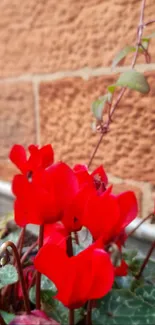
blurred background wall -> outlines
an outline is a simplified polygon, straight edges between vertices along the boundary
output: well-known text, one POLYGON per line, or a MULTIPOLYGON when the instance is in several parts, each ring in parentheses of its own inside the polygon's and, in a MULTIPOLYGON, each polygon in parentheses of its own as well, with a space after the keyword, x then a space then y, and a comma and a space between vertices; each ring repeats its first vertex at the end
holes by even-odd
MULTIPOLYGON (((136 30, 139 20, 141 0, 60 0, 0 0, 0 7, 0 146, 0 180, 11 181, 13 175, 16 170, 8 160, 8 154, 12 144, 19 143, 26 146, 32 143, 51 143, 55 150, 55 159, 61 159, 72 165, 76 163, 87 163, 99 136, 98 134, 93 134, 91 127, 92 117, 90 110, 91 104, 98 96, 103 95, 108 85, 115 82, 118 73, 130 67, 131 56, 124 62, 125 66, 112 71, 110 66, 116 53, 125 46, 135 44, 136 36, 136 30)), ((128 91, 124 97, 115 114, 113 123, 108 134, 104 139, 93 162, 92 169, 102 162, 109 175, 110 182, 114 183, 114 192, 118 193, 123 190, 128 189, 135 190, 139 203, 140 216, 145 216, 152 209, 155 189, 155 62, 155 38, 150 43, 150 51, 152 59, 152 65, 144 64, 144 56, 139 57, 136 69, 145 73, 151 85, 150 95, 142 95, 133 91, 128 91)), ((146 0, 145 20, 155 19, 155 0, 146 0)), ((155 25, 150 25, 144 32, 145 36, 155 30, 155 25)))

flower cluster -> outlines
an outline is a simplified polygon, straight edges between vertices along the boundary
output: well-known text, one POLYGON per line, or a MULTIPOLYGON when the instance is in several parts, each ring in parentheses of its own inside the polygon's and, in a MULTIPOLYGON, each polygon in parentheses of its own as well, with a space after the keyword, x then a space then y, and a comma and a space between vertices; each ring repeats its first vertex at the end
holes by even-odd
POLYGON ((46 145, 40 149, 36 146, 32 145, 28 148, 30 153, 29 159, 26 156, 25 149, 19 145, 15 145, 10 152, 10 158, 15 165, 20 169, 21 173, 15 176, 11 187, 16 198, 14 207, 16 224, 23 227, 29 224, 44 225, 44 245, 39 251, 34 261, 35 268, 45 275, 55 283, 58 291, 55 298, 59 299, 64 305, 70 308, 77 308, 85 304, 88 300, 101 298, 109 292, 113 284, 115 275, 126 275, 128 271, 127 265, 121 257, 121 251, 126 239, 125 228, 137 216, 137 202, 134 193, 130 191, 124 192, 117 196, 112 194, 112 186, 108 186, 108 178, 102 166, 100 166, 90 174, 86 165, 75 165, 73 169, 63 162, 54 163, 54 154, 51 145, 46 145), (92 244, 80 251, 77 255, 72 256, 68 255, 67 241, 71 234, 80 231, 82 227, 86 227, 92 235, 92 244))

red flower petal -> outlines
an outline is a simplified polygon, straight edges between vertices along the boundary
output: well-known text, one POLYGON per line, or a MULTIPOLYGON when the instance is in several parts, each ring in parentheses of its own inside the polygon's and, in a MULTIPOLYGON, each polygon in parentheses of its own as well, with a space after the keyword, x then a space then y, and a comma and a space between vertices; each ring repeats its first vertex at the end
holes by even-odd
POLYGON ((40 225, 44 223, 52 223, 58 221, 60 217, 58 213, 59 209, 58 208, 56 198, 52 186, 49 193, 43 186, 39 186, 39 180, 37 184, 37 175, 35 182, 30 182, 22 175, 16 175, 13 181, 13 191, 17 198, 15 206, 15 219, 17 224, 21 226, 25 226, 27 224, 35 224, 40 225))
POLYGON ((53 244, 55 244, 62 248, 66 251, 66 239, 68 235, 66 229, 62 223, 57 222, 53 224, 46 224, 44 227, 44 244, 48 242, 49 241, 53 244))
POLYGON ((52 244, 49 242, 43 246, 37 255, 34 262, 37 269, 41 272, 47 276, 57 285, 58 293, 55 298, 59 299, 64 305, 70 308, 78 308, 84 304, 87 300, 95 298, 95 299, 100 298, 110 290, 112 286, 113 282, 114 274, 114 270, 109 257, 107 253, 100 249, 96 248, 96 246, 92 245, 77 255, 70 258, 66 255, 65 251, 58 246, 52 244), (49 264, 49 257, 54 262, 49 264))
POLYGON ((121 217, 120 215, 120 221, 117 228, 119 232, 120 228, 121 230, 128 226, 128 224, 132 222, 136 217, 138 213, 138 209, 137 200, 135 195, 134 192, 130 191, 126 191, 128 192, 121 193, 121 194, 117 196, 117 200, 119 205, 121 217))
POLYGON ((108 293, 111 290, 114 279, 114 270, 112 265, 110 259, 109 255, 102 249, 95 249, 93 253, 93 267, 92 274, 93 284, 91 288, 90 297, 90 299, 97 299, 102 297, 108 293), (103 276, 104 273, 104 278, 103 276))
POLYGON ((27 161, 26 154, 24 147, 20 145, 15 144, 12 148, 9 155, 10 160, 24 173, 25 171, 25 166, 27 161))
POLYGON ((95 189, 91 187, 87 186, 84 187, 84 188, 79 191, 73 199, 70 205, 68 205, 64 211, 63 218, 62 216, 62 221, 66 228, 69 233, 73 231, 79 231, 81 228, 83 224, 83 216, 85 209, 86 205, 90 195, 93 193, 95 194, 95 189))
POLYGON ((119 222, 120 216, 119 206, 118 205, 117 200, 114 196, 110 194, 110 189, 106 190, 101 196, 94 195, 89 199, 83 219, 83 225, 87 227, 91 233, 94 239, 98 239, 101 235, 104 238, 105 242, 113 237, 114 231, 115 233, 115 228, 119 222))
POLYGON ((89 175, 88 170, 86 166, 84 165, 83 165, 77 164, 79 165, 75 165, 73 169, 74 172, 77 178, 79 185, 80 188, 84 186, 84 185, 91 184, 93 185, 92 179, 90 173, 89 175))
POLYGON ((54 192, 57 199, 60 210, 63 210, 66 206, 72 202, 72 200, 78 191, 79 188, 77 179, 72 170, 67 164, 60 162, 58 163, 53 165, 47 169, 46 174, 46 185, 50 191, 51 185, 54 187, 54 192))
POLYGON ((39 251, 34 260, 34 262, 35 268, 45 275, 54 282, 57 288, 59 288, 63 284, 65 277, 66 279, 67 274, 71 274, 69 268, 69 262, 68 264, 69 257, 67 256, 65 251, 59 246, 52 244, 52 242, 47 242, 39 251))
POLYGON ((91 175, 93 177, 99 176, 102 182, 106 185, 108 184, 108 179, 106 174, 102 165, 100 166, 93 171, 91 175))
POLYGON ((54 160, 54 152, 52 147, 49 143, 48 145, 46 145, 41 148, 40 148, 39 152, 41 157, 42 157, 42 167, 45 168, 49 167, 53 162, 54 160))

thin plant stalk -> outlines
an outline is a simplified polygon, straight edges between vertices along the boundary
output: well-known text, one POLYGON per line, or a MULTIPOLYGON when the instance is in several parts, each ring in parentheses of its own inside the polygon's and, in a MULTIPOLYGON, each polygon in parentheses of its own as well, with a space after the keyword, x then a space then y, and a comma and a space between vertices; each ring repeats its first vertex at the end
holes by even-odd
POLYGON ((87 306, 86 322, 86 325, 91 325, 91 321, 92 311, 92 300, 89 300, 87 306))
POLYGON ((144 260, 144 261, 141 267, 139 272, 136 277, 136 279, 139 279, 141 277, 144 270, 147 265, 152 254, 154 249, 155 249, 155 241, 154 241, 151 246, 145 259, 144 260))
MULTIPOLYGON (((108 132, 110 124, 111 124, 112 120, 112 116, 114 113, 120 101, 124 94, 127 89, 126 87, 123 87, 118 95, 118 97, 114 103, 115 104, 111 103, 110 112, 109 114, 107 123, 101 127, 101 133, 100 138, 99 138, 95 147, 88 163, 88 167, 89 169, 91 165, 98 150, 102 141, 104 135, 108 132)), ((139 51, 139 47, 141 47, 141 42, 144 26, 145 28, 144 19, 144 12, 146 0, 143 0, 142 3, 141 8, 139 26, 138 24, 137 32, 136 49, 131 65, 131 69, 134 69, 137 59, 139 51)))
POLYGON ((4 252, 8 248, 6 247, 11 247, 13 252, 14 258, 15 256, 16 265, 22 289, 23 297, 25 308, 27 314, 30 314, 31 311, 30 308, 28 296, 27 290, 25 284, 23 273, 22 266, 21 266, 19 254, 17 249, 13 242, 9 241, 8 241, 4 243, 3 243, 0 248, 0 254, 4 252))
MULTIPOLYGON (((73 250, 72 241, 72 237, 70 233, 70 237, 69 235, 66 240, 67 248, 67 253, 69 257, 72 257, 73 255, 73 250)), ((74 325, 75 320, 74 317, 74 309, 69 309, 69 325, 74 325)))
POLYGON ((24 243, 26 228, 27 227, 23 227, 23 229, 21 231, 20 237, 19 248, 17 245, 18 249, 19 255, 21 257, 23 247, 24 243))
MULTIPOLYGON (((40 310, 41 306, 41 295, 40 291, 41 283, 41 273, 38 271, 37 270, 36 277, 36 309, 39 310, 40 310)), ((39 235, 39 239, 38 246, 39 244, 39 249, 43 246, 44 232, 44 225, 42 225, 40 226, 39 235)))
POLYGON ((32 244, 23 255, 21 259, 21 264, 23 264, 27 257, 31 252, 32 250, 33 252, 33 250, 38 244, 38 240, 32 244))

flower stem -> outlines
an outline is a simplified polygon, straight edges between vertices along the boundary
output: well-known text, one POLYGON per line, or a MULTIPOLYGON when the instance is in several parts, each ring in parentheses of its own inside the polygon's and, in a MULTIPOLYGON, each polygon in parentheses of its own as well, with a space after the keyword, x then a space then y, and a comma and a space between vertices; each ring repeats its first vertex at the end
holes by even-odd
POLYGON ((136 279, 139 279, 141 276, 149 260, 152 253, 155 248, 155 241, 154 241, 151 246, 145 259, 141 267, 139 272, 136 277, 136 279))
MULTIPOLYGON (((24 227, 23 227, 20 233, 16 246, 19 253, 19 256, 21 256, 21 253, 23 245, 25 233, 26 228, 24 227)), ((15 267, 16 266, 15 263, 16 265, 15 256, 12 263, 15 267)))
POLYGON ((67 254, 70 258, 71 257, 73 256, 73 249, 72 242, 72 238, 71 234, 67 237, 66 241, 67 247, 67 254))
MULTIPOLYGON (((66 240, 67 250, 67 254, 70 258, 71 257, 73 256, 73 252, 72 239, 71 232, 70 234, 67 238, 66 240)), ((74 309, 70 309, 69 312, 69 325, 74 325, 74 309)))
POLYGON ((79 245, 79 238, 77 232, 76 231, 74 232, 75 240, 76 244, 79 245))
MULTIPOLYGON (((36 309, 39 310, 40 310, 41 305, 40 300, 40 294, 41 278, 41 273, 37 271, 36 278, 36 309)), ((39 237, 39 249, 41 248, 43 244, 44 234, 44 225, 42 225, 40 226, 39 237)))
POLYGON ((22 265, 27 257, 31 252, 38 244, 38 240, 32 244, 23 255, 21 259, 21 263, 22 265))
POLYGON ((87 310, 86 321, 86 325, 91 325, 91 321, 92 307, 92 300, 90 300, 88 301, 87 310))
MULTIPOLYGON (((101 133, 100 137, 94 150, 90 159, 88 163, 88 168, 90 168, 90 167, 98 149, 102 141, 104 134, 106 134, 108 131, 110 124, 112 121, 112 116, 119 103, 125 92, 127 88, 123 87, 118 95, 114 104, 114 106, 111 102, 110 112, 108 118, 108 120, 106 124, 102 126, 101 133)), ((135 66, 137 59, 137 58, 139 51, 139 47, 141 46, 141 42, 144 26, 145 26, 144 21, 144 12, 146 0, 142 0, 142 4, 141 8, 139 25, 138 26, 137 31, 136 50, 131 64, 131 68, 132 70, 135 66)), ((148 53, 144 53, 147 55, 147 59, 149 54, 148 53)))
POLYGON ((19 239, 19 245, 17 246, 18 248, 19 255, 20 257, 22 252, 24 241, 26 229, 26 227, 22 227, 24 228, 21 230, 21 233, 19 239))
POLYGON ((69 325, 74 325, 74 309, 70 309, 69 312, 69 325))
POLYGON ((21 266, 19 254, 17 249, 15 245, 10 241, 6 241, 8 242, 3 243, 0 248, 0 254, 4 252, 9 246, 11 247, 14 255, 17 266, 18 276, 19 274, 19 279, 21 283, 22 290, 24 303, 26 312, 28 314, 30 314, 30 307, 29 302, 28 295, 25 284, 23 273, 22 266, 21 266))

